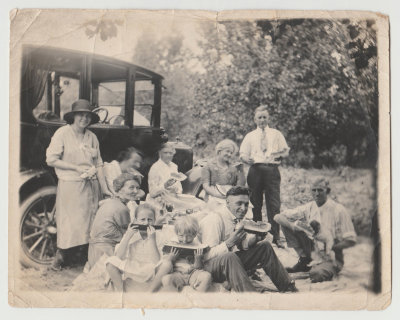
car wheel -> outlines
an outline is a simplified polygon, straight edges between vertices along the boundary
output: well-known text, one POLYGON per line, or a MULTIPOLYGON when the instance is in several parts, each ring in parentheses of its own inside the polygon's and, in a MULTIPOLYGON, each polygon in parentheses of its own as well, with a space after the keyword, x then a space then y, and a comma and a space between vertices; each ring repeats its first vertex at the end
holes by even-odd
POLYGON ((20 261, 24 266, 38 268, 50 265, 57 250, 57 236, 55 207, 57 187, 53 186, 50 186, 39 189, 24 201, 21 207, 20 234, 20 261))

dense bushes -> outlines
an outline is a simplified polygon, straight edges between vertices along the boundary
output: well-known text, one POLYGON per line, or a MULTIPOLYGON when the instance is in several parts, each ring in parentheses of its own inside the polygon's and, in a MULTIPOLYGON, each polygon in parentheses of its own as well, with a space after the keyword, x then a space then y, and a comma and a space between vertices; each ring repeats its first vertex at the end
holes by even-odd
POLYGON ((158 39, 153 36, 145 35, 138 43, 134 61, 162 73, 166 77, 163 101, 163 125, 172 138, 177 137, 192 146, 197 157, 207 156, 218 141, 224 138, 231 138, 240 143, 246 133, 254 128, 253 111, 260 103, 270 106, 271 124, 283 132, 291 149, 291 154, 285 164, 304 167, 335 167, 343 165, 363 167, 375 167, 377 153, 378 105, 375 25, 373 21, 322 20, 298 19, 296 20, 226 21, 218 23, 207 21, 199 25, 202 36, 198 38, 198 50, 188 50, 178 32, 167 38, 158 39))

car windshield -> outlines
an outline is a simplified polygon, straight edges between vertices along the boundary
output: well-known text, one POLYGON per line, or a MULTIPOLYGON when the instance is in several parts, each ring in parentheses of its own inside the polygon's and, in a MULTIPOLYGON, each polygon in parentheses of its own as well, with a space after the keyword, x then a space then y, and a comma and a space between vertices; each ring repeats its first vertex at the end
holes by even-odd
MULTIPOLYGON (((113 125, 125 125, 125 105, 126 85, 126 81, 120 81, 118 82, 106 82, 100 83, 98 87, 99 97, 99 101, 98 105, 99 111, 99 115, 102 120, 106 117, 105 123, 113 125)), ((145 106, 141 104, 138 111, 135 103, 134 118, 134 126, 150 126, 151 120, 151 114, 152 104, 145 106)), ((137 84, 144 81, 138 81, 137 84)))

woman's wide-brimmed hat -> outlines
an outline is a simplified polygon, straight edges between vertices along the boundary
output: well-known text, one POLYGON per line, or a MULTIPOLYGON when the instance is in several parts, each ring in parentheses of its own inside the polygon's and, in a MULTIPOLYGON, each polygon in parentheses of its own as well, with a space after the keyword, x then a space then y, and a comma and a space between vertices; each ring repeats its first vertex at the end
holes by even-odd
POLYGON ((73 123, 75 113, 80 112, 87 112, 91 114, 91 123, 89 124, 93 124, 98 123, 100 119, 98 115, 91 110, 95 109, 90 105, 90 102, 84 99, 79 99, 72 104, 72 110, 64 114, 64 120, 68 122, 69 123, 73 123))

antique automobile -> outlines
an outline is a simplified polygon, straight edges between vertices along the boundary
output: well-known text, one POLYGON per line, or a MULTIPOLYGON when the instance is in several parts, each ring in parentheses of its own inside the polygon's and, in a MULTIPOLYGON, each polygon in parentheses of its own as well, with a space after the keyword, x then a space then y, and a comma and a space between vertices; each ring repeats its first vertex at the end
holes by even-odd
MULTIPOLYGON (((114 160, 120 151, 130 146, 134 146, 142 151, 145 155, 143 170, 145 177, 151 165, 157 158, 157 152, 161 144, 169 139, 160 125, 162 85, 163 76, 139 66, 102 56, 68 50, 46 47, 25 46, 23 50, 21 76, 20 119, 21 138, 20 143, 20 168, 21 182, 19 186, 19 193, 21 213, 20 228, 21 261, 24 265, 36 267, 50 264, 56 250, 56 238, 55 203, 57 179, 52 168, 46 165, 45 156, 51 137, 58 128, 64 125, 63 115, 70 110, 72 102, 80 98, 89 100, 100 117, 100 122, 89 128, 98 136, 103 160, 108 161, 114 160)), ((181 172, 186 172, 192 168, 193 160, 193 151, 181 142, 176 142, 177 151, 174 160, 181 172)), ((199 184, 196 179, 188 179, 184 192, 189 193, 197 193, 199 184)))

